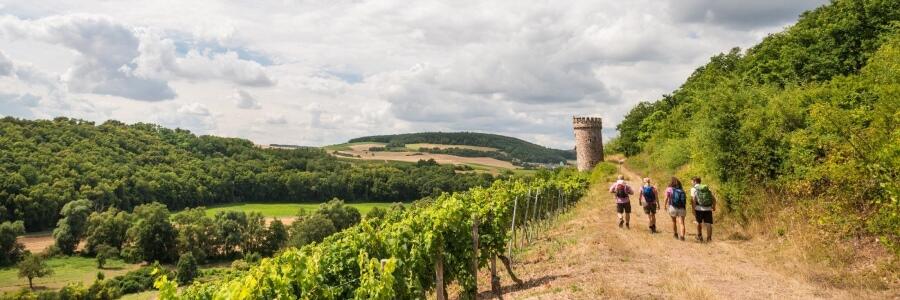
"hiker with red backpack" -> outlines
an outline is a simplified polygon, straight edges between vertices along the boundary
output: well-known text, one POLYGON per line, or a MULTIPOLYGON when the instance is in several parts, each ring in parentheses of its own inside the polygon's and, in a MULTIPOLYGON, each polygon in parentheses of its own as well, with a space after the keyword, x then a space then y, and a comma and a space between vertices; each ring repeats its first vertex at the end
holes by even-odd
POLYGON ((686 229, 685 225, 686 207, 686 195, 682 187, 682 183, 676 177, 672 177, 669 185, 665 192, 666 196, 666 206, 673 223, 673 231, 675 239, 685 240, 686 229), (681 235, 678 234, 678 225, 679 221, 681 225, 681 235))
POLYGON ((650 178, 644 178, 643 181, 644 183, 641 190, 639 197, 639 202, 642 206, 649 219, 649 228, 651 233, 657 233, 656 226, 656 214, 658 207, 658 192, 656 187, 652 186, 650 182, 650 178))
POLYGON ((709 189, 707 185, 701 183, 701 179, 698 177, 694 177, 692 181, 694 185, 691 190, 692 203, 697 223, 697 240, 703 243, 703 227, 707 228, 706 242, 710 242, 712 237, 713 212, 716 210, 716 200, 712 193, 709 189))
POLYGON ((633 190, 625 183, 623 175, 619 175, 617 181, 610 187, 609 192, 615 194, 616 202, 616 209, 619 221, 618 225, 621 229, 624 223, 625 227, 630 229, 630 218, 631 208, 629 195, 633 195, 633 190))

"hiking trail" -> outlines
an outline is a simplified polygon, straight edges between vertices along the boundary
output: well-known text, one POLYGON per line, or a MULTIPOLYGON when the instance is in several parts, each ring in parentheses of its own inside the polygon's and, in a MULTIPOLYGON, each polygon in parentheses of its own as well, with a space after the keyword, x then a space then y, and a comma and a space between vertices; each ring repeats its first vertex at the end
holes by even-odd
MULTIPOLYGON (((530 246, 515 257, 513 270, 525 283, 518 287, 501 271, 501 281, 504 299, 596 299, 600 298, 633 299, 841 299, 854 298, 892 299, 900 297, 896 291, 877 292, 829 288, 806 281, 799 274, 791 274, 754 256, 753 249, 766 242, 757 240, 744 241, 726 240, 724 235, 713 232, 714 240, 708 244, 695 242, 696 225, 690 210, 686 218, 687 234, 685 241, 674 240, 670 217, 663 209, 657 213, 659 234, 649 234, 647 218, 638 204, 636 195, 632 197, 631 229, 618 229, 613 197, 607 190, 612 183, 593 183, 586 197, 530 246)), ((479 277, 479 299, 491 299, 489 274, 482 271, 479 277)), ((639 187, 641 177, 622 166, 621 172, 632 187, 639 187)), ((662 191, 664 185, 656 184, 662 191)))

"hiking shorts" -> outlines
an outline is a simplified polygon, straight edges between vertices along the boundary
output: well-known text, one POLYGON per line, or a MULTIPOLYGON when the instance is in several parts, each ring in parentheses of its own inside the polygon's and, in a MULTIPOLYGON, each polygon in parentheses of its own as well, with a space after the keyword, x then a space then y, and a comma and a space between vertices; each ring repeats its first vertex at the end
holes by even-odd
POLYGON ((709 224, 713 224, 713 212, 711 211, 703 211, 695 210, 695 217, 698 224, 704 223, 709 224))
POLYGON ((649 214, 648 215, 656 213, 658 209, 658 205, 657 202, 646 202, 643 207, 645 214, 649 214))
POLYGON ((616 203, 616 209, 617 213, 631 213, 631 207, 630 202, 628 203, 616 203))
POLYGON ((684 208, 677 208, 671 205, 669 206, 668 207, 668 212, 671 217, 685 217, 686 215, 686 209, 684 208))

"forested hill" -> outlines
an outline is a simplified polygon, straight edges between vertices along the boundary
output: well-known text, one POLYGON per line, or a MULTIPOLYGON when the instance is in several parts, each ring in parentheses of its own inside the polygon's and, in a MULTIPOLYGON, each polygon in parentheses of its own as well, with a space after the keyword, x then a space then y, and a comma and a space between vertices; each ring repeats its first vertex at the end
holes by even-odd
POLYGON ((0 120, 0 222, 22 220, 29 231, 51 228, 55 223, 64 204, 79 199, 91 200, 94 211, 112 207, 127 210, 144 203, 160 202, 172 209, 239 201, 318 202, 336 197, 349 201, 407 201, 438 194, 444 191, 456 191, 489 184, 493 178, 486 174, 456 174, 452 167, 433 164, 354 164, 336 159, 317 148, 303 148, 290 150, 257 148, 249 140, 196 135, 184 130, 167 128, 143 123, 127 125, 117 121, 109 121, 99 125, 86 121, 63 118, 31 121, 7 117, 0 120))
POLYGON ((725 214, 742 222, 751 222, 772 206, 772 195, 778 195, 779 204, 810 208, 810 215, 801 217, 816 220, 827 240, 874 235, 900 255, 900 112, 900 1, 868 0, 834 0, 830 4, 802 14, 798 22, 784 31, 771 35, 747 51, 737 49, 712 57, 709 63, 697 69, 679 89, 657 101, 641 103, 630 111, 618 128, 621 135, 608 147, 632 156, 645 156, 650 168, 684 176, 701 174, 720 186, 726 206, 725 214))
POLYGON ((387 143, 389 147, 400 146, 407 144, 424 143, 454 145, 463 145, 495 148, 507 154, 510 158, 524 162, 547 163, 556 163, 574 158, 574 152, 549 148, 532 143, 516 138, 493 134, 466 132, 424 132, 422 133, 415 133, 391 135, 369 136, 352 139, 348 142, 370 142, 387 143))

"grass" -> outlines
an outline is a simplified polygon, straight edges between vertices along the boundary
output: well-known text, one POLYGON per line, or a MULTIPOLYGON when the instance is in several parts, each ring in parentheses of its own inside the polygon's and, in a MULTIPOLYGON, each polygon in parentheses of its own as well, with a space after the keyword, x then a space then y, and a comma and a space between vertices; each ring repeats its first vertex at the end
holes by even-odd
MULTIPOLYGON (((104 269, 97 269, 95 258, 91 258, 76 256, 69 257, 56 257, 48 259, 46 262, 49 267, 53 269, 53 274, 49 276, 41 278, 35 278, 34 283, 35 287, 41 289, 58 289, 69 283, 81 282, 87 285, 91 284, 96 278, 98 272, 103 272, 106 278, 110 278, 126 273, 139 267, 137 264, 127 264, 120 260, 114 259, 108 260, 104 269)), ((14 267, 0 268, 0 291, 8 292, 17 290, 28 287, 28 282, 26 278, 18 278, 18 269, 14 267)))
MULTIPOLYGON (((298 211, 302 208, 312 211, 318 208, 321 203, 233 203, 213 206, 206 208, 206 214, 212 216, 221 211, 231 211, 258 212, 262 214, 266 217, 291 217, 297 215, 298 211)), ((367 202, 365 203, 347 203, 347 205, 357 208, 363 216, 376 207, 388 208, 393 203, 367 202)))
POLYGON ((147 291, 136 293, 124 295, 119 299, 123 300, 137 300, 154 299, 159 296, 158 295, 159 291, 155 290, 150 290, 152 291, 147 291))

